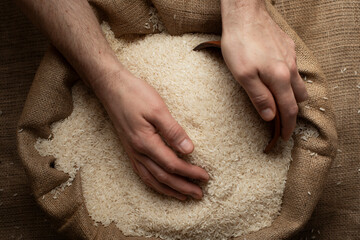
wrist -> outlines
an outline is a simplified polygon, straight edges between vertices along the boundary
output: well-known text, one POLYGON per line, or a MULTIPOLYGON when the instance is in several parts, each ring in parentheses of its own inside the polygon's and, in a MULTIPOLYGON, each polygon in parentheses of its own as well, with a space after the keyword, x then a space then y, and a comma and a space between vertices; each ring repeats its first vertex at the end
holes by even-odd
POLYGON ((265 0, 221 0, 221 7, 222 13, 226 13, 241 12, 245 14, 250 12, 251 13, 256 10, 261 8, 265 8, 265 0))
POLYGON ((125 83, 131 74, 117 59, 108 58, 110 59, 103 59, 101 65, 98 69, 94 70, 90 77, 86 77, 86 81, 93 91, 102 102, 109 100, 109 97, 113 95, 114 91, 118 91, 124 88, 117 86, 122 86, 126 85, 125 83))

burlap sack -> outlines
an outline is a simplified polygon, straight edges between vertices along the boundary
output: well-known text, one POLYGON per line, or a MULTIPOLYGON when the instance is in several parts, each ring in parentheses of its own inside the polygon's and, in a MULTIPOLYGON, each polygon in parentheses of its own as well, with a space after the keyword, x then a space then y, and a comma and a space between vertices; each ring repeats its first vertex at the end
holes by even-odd
MULTIPOLYGON (((41 207, 53 218, 57 225, 58 231, 73 239, 144 239, 136 237, 125 237, 113 224, 106 228, 100 225, 95 226, 88 214, 82 194, 80 173, 77 175, 72 185, 54 200, 50 191, 68 179, 67 175, 53 168, 54 157, 41 157, 33 146, 38 137, 47 138, 50 134, 50 124, 68 116, 72 110, 71 87, 79 78, 66 61, 55 49, 50 49, 46 54, 39 68, 30 91, 19 123, 18 144, 18 149, 33 189, 34 195, 41 207)), ((297 60, 299 71, 314 82, 307 85, 310 97, 308 101, 300 105, 299 118, 304 119, 319 130, 320 137, 305 142, 296 137, 293 152, 293 161, 290 166, 283 198, 283 203, 280 216, 275 219, 271 226, 238 239, 281 239, 288 238, 298 231, 309 219, 320 197, 331 162, 335 156, 337 137, 331 103, 323 99, 327 94, 325 78, 317 62, 312 54, 302 41, 269 2, 267 6, 272 17, 280 26, 296 43, 297 60), (314 157, 310 155, 309 151, 317 153, 314 157), (325 112, 319 111, 320 107, 325 108, 325 112)), ((154 0, 152 1, 169 33, 176 34, 191 32, 221 33, 221 21, 219 1, 213 0, 204 2, 195 0, 191 1, 178 2, 165 0, 154 0)), ((130 33, 140 34, 151 33, 153 29, 147 29, 143 27, 149 18, 150 2, 140 0, 115 2, 106 0, 91 2, 99 18, 107 21, 117 36, 130 33)))

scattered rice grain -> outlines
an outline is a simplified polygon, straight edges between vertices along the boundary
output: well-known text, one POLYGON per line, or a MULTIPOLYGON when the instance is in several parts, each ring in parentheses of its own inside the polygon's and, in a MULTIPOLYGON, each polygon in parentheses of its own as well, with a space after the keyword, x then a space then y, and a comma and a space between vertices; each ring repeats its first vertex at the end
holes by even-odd
POLYGON ((149 11, 149 15, 150 15, 148 22, 152 24, 153 29, 152 29, 154 33, 157 29, 160 32, 164 31, 165 29, 163 24, 158 15, 157 9, 153 7, 151 7, 149 11))
POLYGON ((325 109, 321 107, 318 109, 323 112, 325 112, 325 109))
POLYGON ((18 133, 24 132, 23 131, 22 127, 21 129, 18 130, 18 133))
POLYGON ((302 140, 304 141, 308 141, 309 138, 316 138, 320 135, 319 134, 318 130, 313 127, 306 124, 303 121, 299 120, 295 129, 294 132, 295 135, 299 135, 302 140))
POLYGON ((301 136, 301 139, 304 141, 308 141, 308 138, 304 136, 301 136))
POLYGON ((317 153, 313 152, 312 153, 311 151, 310 156, 317 156, 317 153))

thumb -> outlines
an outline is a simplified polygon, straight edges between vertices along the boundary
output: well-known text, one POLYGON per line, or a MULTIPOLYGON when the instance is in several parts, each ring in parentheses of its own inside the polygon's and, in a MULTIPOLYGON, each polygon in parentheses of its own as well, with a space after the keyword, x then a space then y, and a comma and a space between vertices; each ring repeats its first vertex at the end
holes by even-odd
POLYGON ((157 129, 169 145, 178 151, 184 154, 189 154, 194 150, 194 146, 191 140, 184 130, 171 115, 167 108, 166 111, 163 111, 162 114, 158 114, 156 117, 151 120, 151 122, 157 129))

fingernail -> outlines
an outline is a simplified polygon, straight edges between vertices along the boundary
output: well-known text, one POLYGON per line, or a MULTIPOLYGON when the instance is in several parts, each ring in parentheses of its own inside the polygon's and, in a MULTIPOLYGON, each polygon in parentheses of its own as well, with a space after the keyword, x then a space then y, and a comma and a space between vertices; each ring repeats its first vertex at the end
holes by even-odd
POLYGON ((306 101, 309 97, 308 93, 306 91, 304 95, 304 100, 302 101, 306 101))
POLYGON ((188 153, 192 151, 192 146, 191 142, 187 139, 184 139, 180 144, 179 146, 183 153, 188 153))
POLYGON ((206 182, 208 182, 209 178, 209 176, 207 173, 205 174, 201 177, 201 181, 206 182))
POLYGON ((199 200, 203 197, 200 195, 194 194, 190 195, 195 199, 199 200))
POLYGON ((262 118, 266 121, 269 121, 273 119, 274 115, 273 111, 269 108, 267 108, 263 110, 262 109, 261 114, 262 118))

